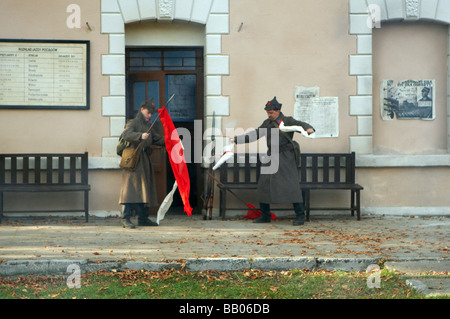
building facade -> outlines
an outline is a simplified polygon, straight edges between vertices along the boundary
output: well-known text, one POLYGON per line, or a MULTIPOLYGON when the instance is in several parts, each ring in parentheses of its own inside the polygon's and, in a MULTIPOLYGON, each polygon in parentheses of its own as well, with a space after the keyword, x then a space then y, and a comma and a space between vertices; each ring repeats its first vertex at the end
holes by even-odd
MULTIPOLYGON (((154 97, 161 106, 173 92, 176 96, 171 111, 177 127, 192 139, 189 169, 193 183, 192 199, 196 213, 200 213, 205 164, 212 125, 227 141, 227 135, 260 125, 265 118, 264 104, 275 96, 283 105, 283 114, 309 117, 310 123, 320 130, 314 140, 296 136, 303 152, 356 152, 356 181, 363 186, 361 204, 363 213, 425 215, 448 215, 450 211, 450 92, 448 79, 450 2, 442 0, 330 0, 326 1, 308 0, 61 0, 2 0, 0 4, 1 51, 10 42, 22 44, 80 41, 89 44, 89 54, 84 56, 86 64, 87 107, 77 109, 8 104, 5 91, 0 105, 1 153, 70 153, 89 152, 90 209, 93 214, 116 214, 121 210, 118 200, 121 182, 120 159, 116 154, 116 146, 127 119, 132 118, 142 99, 154 97), (314 97, 306 96, 303 92, 314 92, 314 97), (316 113, 308 115, 308 107, 316 113)), ((45 195, 6 194, 4 205, 24 210, 35 205, 46 207, 45 195)), ((171 187, 170 166, 166 164, 164 149, 154 153, 161 199, 171 187)), ((318 192, 311 194, 313 202, 324 207, 348 203, 348 193, 318 192)), ((60 195, 57 204, 63 206, 79 199, 60 195)), ((2 84, 10 83, 4 66, 2 84)))

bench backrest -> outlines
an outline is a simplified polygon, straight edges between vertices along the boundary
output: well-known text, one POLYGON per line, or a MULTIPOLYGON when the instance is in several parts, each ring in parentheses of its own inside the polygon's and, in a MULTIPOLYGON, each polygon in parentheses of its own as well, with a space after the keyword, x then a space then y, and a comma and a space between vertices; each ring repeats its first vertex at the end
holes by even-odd
POLYGON ((355 152, 350 153, 309 153, 301 154, 300 173, 300 182, 306 182, 328 184, 355 184, 355 152))
POLYGON ((220 181, 223 183, 233 183, 238 184, 242 183, 249 184, 257 184, 259 178, 260 170, 261 163, 259 154, 253 154, 247 153, 239 154, 235 153, 233 158, 231 158, 225 163, 220 167, 220 181), (256 167, 255 174, 252 174, 252 167, 256 167), (231 168, 232 171, 230 176, 228 168, 231 168))
MULTIPOLYGON (((302 153, 299 168, 299 176, 300 182, 307 183, 305 182, 316 183, 351 184, 355 183, 355 152, 350 153, 302 153)), ((220 167, 220 180, 222 183, 247 184, 256 184, 259 178, 261 163, 261 156, 265 156, 265 154, 252 154, 246 153, 244 154, 234 154, 234 158, 230 159, 220 167), (256 167, 254 175, 251 171, 256 167)))
POLYGON ((23 184, 63 185, 68 184, 80 184, 84 185, 88 184, 88 153, 74 154, 0 154, 0 185, 23 184))

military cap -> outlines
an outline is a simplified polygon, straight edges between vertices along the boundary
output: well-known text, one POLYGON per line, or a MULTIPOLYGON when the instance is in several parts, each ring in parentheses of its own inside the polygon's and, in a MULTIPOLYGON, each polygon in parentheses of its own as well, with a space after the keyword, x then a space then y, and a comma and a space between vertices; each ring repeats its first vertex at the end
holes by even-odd
POLYGON ((280 104, 276 99, 276 95, 272 100, 267 102, 264 109, 267 111, 274 110, 276 111, 281 110, 282 104, 280 104))

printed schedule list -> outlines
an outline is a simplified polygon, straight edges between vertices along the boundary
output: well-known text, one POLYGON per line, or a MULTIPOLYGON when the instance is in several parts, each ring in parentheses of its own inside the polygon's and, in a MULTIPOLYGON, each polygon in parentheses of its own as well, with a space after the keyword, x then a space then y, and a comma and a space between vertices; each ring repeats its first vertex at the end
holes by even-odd
POLYGON ((75 107, 86 105, 87 96, 86 91, 86 47, 78 44, 59 44, 49 43, 48 45, 23 43, 1 43, 0 48, 0 106, 29 106, 42 107, 71 106, 75 107))

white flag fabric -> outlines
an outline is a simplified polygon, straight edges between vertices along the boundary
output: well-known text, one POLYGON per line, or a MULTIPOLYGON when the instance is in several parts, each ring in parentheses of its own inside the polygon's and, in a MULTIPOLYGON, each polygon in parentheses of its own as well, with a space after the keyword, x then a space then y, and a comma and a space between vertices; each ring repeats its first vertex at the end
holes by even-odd
POLYGON ((156 222, 159 226, 159 223, 164 217, 171 205, 173 201, 173 195, 177 188, 177 182, 175 181, 172 189, 167 195, 161 204, 159 209, 157 213, 157 217, 156 222))
POLYGON ((306 132, 302 126, 292 125, 294 126, 286 126, 284 125, 284 121, 281 121, 279 125, 279 129, 284 132, 300 132, 303 136, 311 138, 314 138, 315 133, 309 134, 306 132))
POLYGON ((224 147, 224 151, 222 155, 212 169, 214 171, 217 169, 224 163, 229 159, 234 156, 234 153, 232 151, 234 147, 234 144, 230 144, 224 147))

